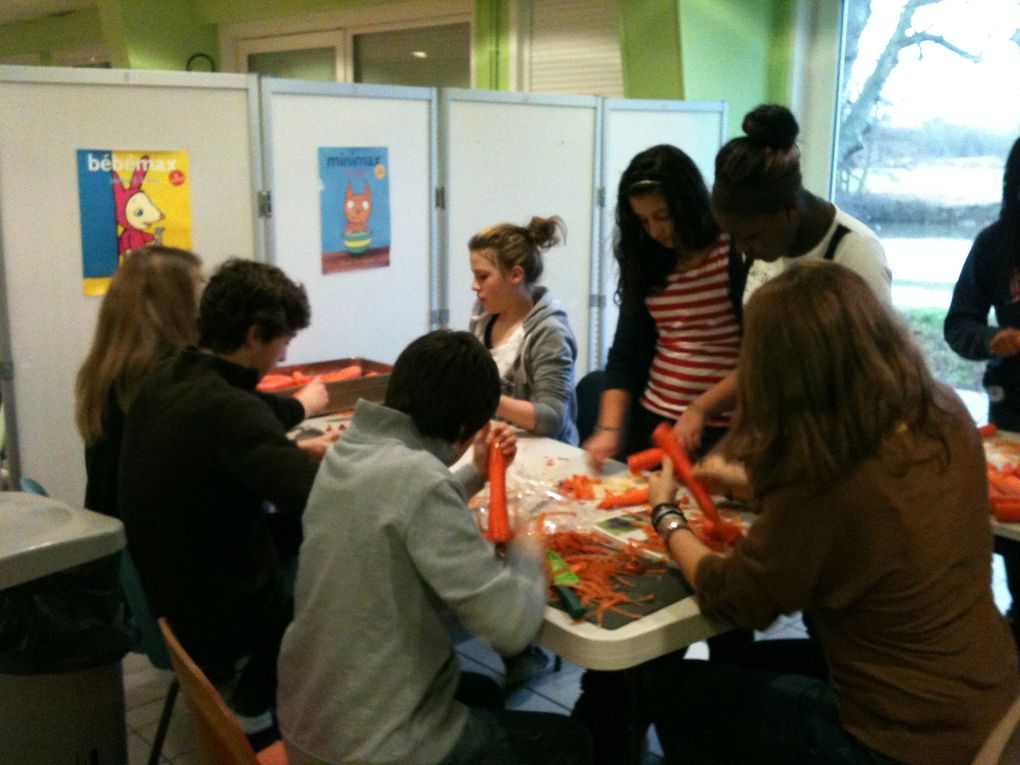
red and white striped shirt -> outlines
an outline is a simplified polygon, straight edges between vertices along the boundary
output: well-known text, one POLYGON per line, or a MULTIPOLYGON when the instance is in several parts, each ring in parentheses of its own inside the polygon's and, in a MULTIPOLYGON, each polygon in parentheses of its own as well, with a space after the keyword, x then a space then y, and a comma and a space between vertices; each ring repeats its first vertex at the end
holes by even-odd
MULTIPOLYGON (((646 305, 658 328, 658 340, 648 382, 641 403, 652 412, 671 419, 677 419, 694 399, 727 376, 736 366, 740 343, 740 326, 732 305, 729 288, 729 236, 724 234, 719 239, 707 259, 695 268, 680 274, 669 274, 665 289, 647 296, 646 305)), ((727 426, 729 413, 709 420, 708 425, 727 426)))

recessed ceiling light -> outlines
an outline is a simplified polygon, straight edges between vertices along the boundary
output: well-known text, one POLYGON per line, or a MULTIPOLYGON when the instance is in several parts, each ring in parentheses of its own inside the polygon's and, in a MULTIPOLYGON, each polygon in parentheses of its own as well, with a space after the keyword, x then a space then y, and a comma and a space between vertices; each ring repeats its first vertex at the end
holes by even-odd
POLYGON ((412 56, 419 59, 423 59, 427 58, 427 53, 424 51, 419 50, 415 51, 412 51, 412 56))

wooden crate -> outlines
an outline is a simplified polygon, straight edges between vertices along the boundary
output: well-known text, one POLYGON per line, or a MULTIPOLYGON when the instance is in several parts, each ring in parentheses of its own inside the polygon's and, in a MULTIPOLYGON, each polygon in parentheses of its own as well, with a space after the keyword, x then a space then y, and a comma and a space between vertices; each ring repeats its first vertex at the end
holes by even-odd
MULTIPOLYGON (((377 372, 372 376, 325 383, 329 398, 324 414, 353 409, 359 398, 382 403, 393 366, 361 358, 345 358, 314 363, 283 366, 273 369, 269 374, 292 374, 299 371, 311 377, 321 374, 337 371, 356 364, 362 367, 363 374, 377 372)), ((283 395, 291 395, 299 390, 301 385, 287 388, 276 389, 271 392, 283 395)))

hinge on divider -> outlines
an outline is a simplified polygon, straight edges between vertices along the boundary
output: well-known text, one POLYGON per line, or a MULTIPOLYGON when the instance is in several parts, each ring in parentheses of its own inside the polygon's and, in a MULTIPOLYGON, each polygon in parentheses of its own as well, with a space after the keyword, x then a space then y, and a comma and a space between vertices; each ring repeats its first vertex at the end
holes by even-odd
POLYGON ((589 295, 589 308, 599 309, 603 309, 606 304, 606 299, 604 295, 599 294, 589 295))
POLYGON ((0 362, 0 379, 5 380, 13 380, 14 376, 14 363, 11 361, 0 362))
POLYGON ((272 214, 272 206, 271 191, 260 191, 257 195, 258 216, 264 218, 269 218, 272 214))
POLYGON ((430 318, 433 328, 447 328, 449 321, 449 313, 448 309, 437 309, 430 312, 430 318))
POLYGON ((445 187, 436 187, 435 192, 435 207, 439 209, 445 209, 445 187))
POLYGON ((605 208, 605 187, 599 187, 597 190, 597 206, 601 208, 605 208))

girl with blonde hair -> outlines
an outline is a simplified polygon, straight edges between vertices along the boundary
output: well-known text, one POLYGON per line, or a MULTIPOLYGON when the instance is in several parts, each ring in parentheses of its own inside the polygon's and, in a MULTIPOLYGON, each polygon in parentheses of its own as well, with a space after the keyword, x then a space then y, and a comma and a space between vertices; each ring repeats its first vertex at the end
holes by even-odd
POLYGON ((533 217, 526 227, 505 223, 492 226, 473 236, 469 243, 474 292, 477 298, 469 329, 489 350, 497 364, 502 381, 503 391, 496 414, 501 418, 528 431, 576 445, 578 440, 574 366, 577 350, 566 312, 544 286, 537 285, 543 270, 543 253, 564 238, 563 220, 555 216, 549 218, 533 217))
POLYGON ((77 427, 85 443, 87 479, 85 507, 113 516, 119 516, 117 509, 118 464, 124 419, 144 380, 157 361, 198 340, 198 297, 203 283, 200 258, 191 251, 154 244, 131 252, 115 274, 100 308, 96 330, 91 347, 78 373, 75 386, 77 427))

